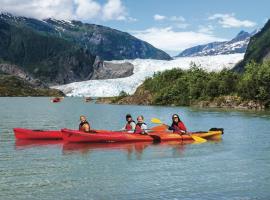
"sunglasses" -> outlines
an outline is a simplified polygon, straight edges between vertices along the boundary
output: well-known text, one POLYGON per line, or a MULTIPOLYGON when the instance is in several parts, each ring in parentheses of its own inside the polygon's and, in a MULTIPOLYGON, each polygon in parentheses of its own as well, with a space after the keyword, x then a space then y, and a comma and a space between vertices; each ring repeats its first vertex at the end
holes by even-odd
POLYGON ((177 119, 179 118, 176 116, 172 118, 177 119))

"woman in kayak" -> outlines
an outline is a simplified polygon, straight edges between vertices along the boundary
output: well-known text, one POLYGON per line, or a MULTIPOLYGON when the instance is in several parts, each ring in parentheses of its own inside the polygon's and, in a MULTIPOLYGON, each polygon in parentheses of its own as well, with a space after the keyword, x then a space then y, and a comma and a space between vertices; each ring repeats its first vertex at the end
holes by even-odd
POLYGON ((137 117, 137 122, 134 133, 141 134, 147 134, 147 126, 144 122, 144 117, 141 115, 137 117))
POLYGON ((136 124, 132 118, 133 117, 129 114, 126 115, 126 120, 127 122, 124 128, 124 130, 129 131, 134 131, 136 126, 136 124))
POLYGON ((83 116, 80 116, 80 118, 79 131, 86 132, 90 132, 90 125, 87 120, 85 116, 81 115, 83 116))
POLYGON ((180 120, 179 115, 175 114, 172 117, 172 125, 168 127, 168 129, 173 131, 174 133, 185 134, 187 131, 186 127, 182 121, 180 120))

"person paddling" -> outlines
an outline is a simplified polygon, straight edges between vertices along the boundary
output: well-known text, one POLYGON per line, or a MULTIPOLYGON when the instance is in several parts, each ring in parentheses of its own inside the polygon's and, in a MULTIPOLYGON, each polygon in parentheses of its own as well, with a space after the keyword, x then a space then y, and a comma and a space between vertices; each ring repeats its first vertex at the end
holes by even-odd
POLYGON ((124 128, 124 130, 129 131, 134 131, 136 126, 136 124, 134 120, 133 120, 131 115, 129 114, 126 115, 126 120, 127 122, 124 128))
POLYGON ((186 127, 182 121, 180 119, 179 115, 175 114, 172 117, 172 125, 168 127, 168 129, 173 131, 174 133, 185 134, 187 131, 186 127))
POLYGON ((144 122, 144 117, 141 115, 137 117, 137 122, 134 133, 141 134, 147 134, 147 126, 144 122))
POLYGON ((86 132, 90 132, 90 125, 87 120, 85 116, 81 115, 80 118, 79 131, 86 132))

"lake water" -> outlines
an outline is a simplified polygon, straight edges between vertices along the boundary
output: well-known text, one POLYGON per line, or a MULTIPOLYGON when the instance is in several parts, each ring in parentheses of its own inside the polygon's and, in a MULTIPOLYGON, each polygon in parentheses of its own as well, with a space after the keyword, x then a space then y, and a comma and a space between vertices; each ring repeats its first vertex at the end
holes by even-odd
POLYGON ((49 103, 49 98, 0 98, 0 200, 59 199, 71 200, 98 199, 214 199, 224 199, 242 200, 261 199, 266 200, 270 199, 270 112, 244 112, 238 111, 204 110, 182 107, 129 106, 107 105, 101 105, 83 102, 81 98, 65 98, 63 102, 56 104, 49 103), (103 129, 118 130, 123 126, 126 112, 135 116, 143 114, 149 127, 154 125, 149 122, 152 117, 157 117, 169 124, 172 113, 179 113, 182 119, 191 131, 202 130, 207 130, 212 127, 222 127, 226 130, 222 141, 199 144, 181 144, 176 142, 160 144, 143 143, 127 144, 64 144, 60 142, 51 142, 41 141, 35 142, 15 141, 12 130, 15 127, 23 127, 41 129, 77 128, 79 116, 85 113, 94 129, 103 129))

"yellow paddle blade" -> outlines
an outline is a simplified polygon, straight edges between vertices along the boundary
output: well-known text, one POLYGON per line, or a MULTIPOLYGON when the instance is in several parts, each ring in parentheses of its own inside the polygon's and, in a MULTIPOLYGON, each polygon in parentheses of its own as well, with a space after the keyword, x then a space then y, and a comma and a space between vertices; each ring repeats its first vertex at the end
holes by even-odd
POLYGON ((152 118, 151 121, 152 123, 161 124, 162 124, 161 120, 160 120, 157 118, 152 118))
POLYGON ((203 138, 197 136, 191 135, 191 136, 194 140, 194 141, 198 143, 202 143, 207 142, 207 140, 203 138))

